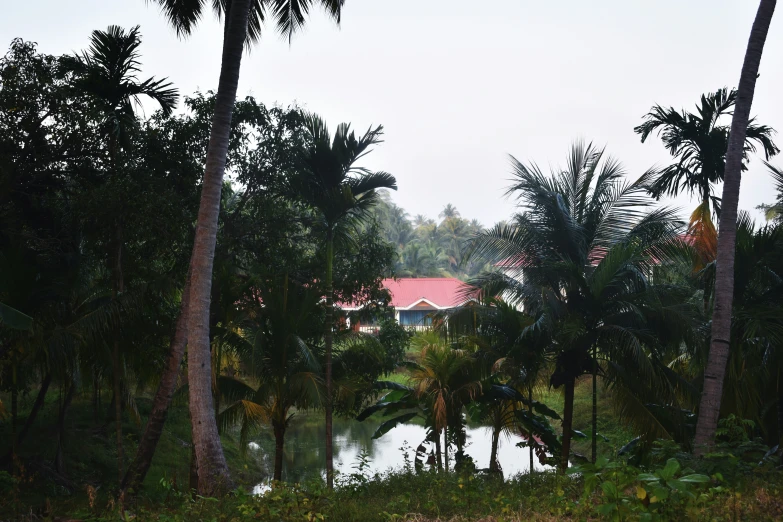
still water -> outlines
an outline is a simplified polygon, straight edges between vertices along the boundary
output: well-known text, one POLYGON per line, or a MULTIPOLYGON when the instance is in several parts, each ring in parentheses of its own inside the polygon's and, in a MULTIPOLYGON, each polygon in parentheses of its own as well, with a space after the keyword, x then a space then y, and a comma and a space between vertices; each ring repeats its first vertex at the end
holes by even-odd
MULTIPOLYGON (((416 448, 426 437, 425 427, 413 424, 400 425, 373 441, 372 436, 379 424, 377 420, 369 419, 363 422, 335 418, 333 423, 335 469, 342 474, 348 474, 354 471, 361 453, 365 453, 369 461, 368 473, 379 473, 404 466, 404 452, 400 449, 406 444, 409 462, 413 462, 416 448)), ((299 482, 319 474, 323 474, 325 434, 322 413, 295 415, 286 434, 284 462, 282 476, 285 482, 299 482)), ((511 438, 500 438, 499 459, 505 477, 528 472, 530 466, 529 449, 515 447, 522 438, 515 436, 511 438)), ((488 468, 491 449, 491 431, 485 427, 468 427, 466 453, 471 456, 478 468, 488 468)), ((270 429, 261 431, 250 444, 249 453, 260 461, 268 476, 261 483, 265 482, 272 476, 274 463, 274 437, 270 429)), ((545 468, 537 461, 533 463, 538 470, 545 468)))

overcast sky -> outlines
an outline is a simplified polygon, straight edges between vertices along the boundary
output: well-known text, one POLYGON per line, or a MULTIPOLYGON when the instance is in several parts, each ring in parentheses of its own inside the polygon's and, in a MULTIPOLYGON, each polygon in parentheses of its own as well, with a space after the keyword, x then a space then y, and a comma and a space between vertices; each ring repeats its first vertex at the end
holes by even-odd
MULTIPOLYGON (((453 203, 463 215, 490 224, 510 216, 514 205, 501 198, 509 178, 508 154, 546 166, 563 164, 569 144, 578 137, 602 145, 625 164, 629 176, 636 177, 653 164, 666 164, 670 159, 657 138, 641 144, 633 129, 654 103, 692 108, 700 94, 737 83, 757 0, 482 0, 347 0, 339 29, 316 10, 307 28, 288 45, 270 27, 262 41, 243 59, 238 96, 252 95, 267 104, 296 102, 323 116, 332 127, 344 120, 363 130, 372 124, 384 124, 387 139, 367 160, 368 167, 389 171, 397 177, 399 188, 393 199, 411 213, 435 217, 446 203, 453 203)), ((220 63, 221 27, 209 13, 191 38, 179 41, 153 2, 142 0, 30 0, 6 6, 0 19, 0 42, 6 47, 15 36, 38 42, 40 52, 59 54, 85 49, 91 30, 117 24, 126 27, 141 25, 143 76, 168 76, 184 94, 216 88, 220 63)), ((761 122, 783 131, 783 108, 778 100, 783 89, 783 14, 778 13, 772 23, 763 58, 752 113, 761 122)), ((760 218, 755 206, 775 199, 774 187, 759 159, 754 159, 742 183, 740 206, 760 218)), ((690 210, 697 205, 682 197, 673 204, 690 210)))

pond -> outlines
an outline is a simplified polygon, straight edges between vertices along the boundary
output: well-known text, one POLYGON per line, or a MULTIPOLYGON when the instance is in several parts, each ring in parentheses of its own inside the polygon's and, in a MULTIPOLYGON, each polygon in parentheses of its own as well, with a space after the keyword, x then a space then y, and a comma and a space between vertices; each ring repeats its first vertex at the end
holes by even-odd
MULTIPOLYGON (((369 419, 363 422, 335 417, 333 424, 335 469, 342 474, 348 474, 354 471, 363 452, 367 457, 369 474, 383 472, 404 466, 404 453, 402 447, 407 446, 408 461, 413 462, 416 447, 425 439, 426 431, 423 426, 412 424, 399 425, 378 439, 373 440, 372 436, 379 424, 379 420, 369 419)), ((318 474, 323 474, 325 457, 324 448, 325 437, 322 413, 307 413, 294 416, 286 434, 284 463, 281 478, 287 482, 299 482, 318 474)), ((529 449, 515 447, 522 439, 517 435, 510 438, 500 437, 499 460, 505 477, 528 472, 530 468, 529 449)), ((466 453, 471 456, 478 468, 488 468, 491 449, 491 433, 488 427, 468 427, 466 453)), ((259 459, 268 475, 262 482, 266 482, 272 474, 274 463, 274 439, 271 429, 264 429, 251 441, 249 453, 259 459)), ((546 468, 536 460, 534 464, 537 471, 546 468)))

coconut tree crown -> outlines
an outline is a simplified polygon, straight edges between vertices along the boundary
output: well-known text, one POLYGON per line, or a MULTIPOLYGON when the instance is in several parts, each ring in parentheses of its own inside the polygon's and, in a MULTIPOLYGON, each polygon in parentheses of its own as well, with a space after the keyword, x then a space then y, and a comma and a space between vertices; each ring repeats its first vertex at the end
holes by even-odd
POLYGON ((122 27, 111 25, 105 31, 97 30, 91 33, 89 49, 83 53, 63 59, 63 64, 66 70, 74 74, 74 86, 96 100, 100 109, 104 114, 104 123, 109 131, 120 137, 124 134, 121 130, 135 123, 136 119, 134 108, 141 104, 141 97, 147 97, 158 103, 164 115, 170 115, 176 106, 178 99, 178 92, 166 78, 162 79, 149 78, 145 80, 139 80, 137 75, 140 71, 139 52, 141 41, 139 25, 126 31, 122 27))
MULTIPOLYGON (((657 199, 665 195, 675 196, 683 191, 700 196, 712 194, 712 185, 724 181, 725 156, 728 146, 730 126, 723 122, 723 117, 732 115, 737 96, 737 89, 722 88, 715 92, 703 95, 695 113, 655 105, 645 117, 643 123, 633 129, 640 135, 643 143, 652 133, 657 133, 672 156, 679 161, 664 168, 651 177, 649 183, 650 194, 657 199)), ((760 146, 767 160, 780 151, 772 141, 775 130, 768 126, 755 124, 752 118, 748 125, 742 161, 746 162, 750 153, 755 153, 760 146)), ((718 198, 712 197, 714 205, 718 198)))
MULTIPOLYGON (((320 5, 325 11, 329 17, 339 24, 341 20, 341 13, 345 0, 251 0, 247 32, 248 44, 253 44, 260 40, 264 23, 270 14, 279 33, 290 41, 295 33, 303 29, 308 15, 314 5, 320 5)), ((190 35, 202 17, 208 2, 204 0, 154 0, 161 8, 164 15, 175 30, 178 36, 185 37, 190 35)), ((211 4, 215 15, 220 19, 228 14, 232 4, 231 0, 212 0, 211 4)))
POLYGON ((292 191, 308 205, 318 210, 326 227, 330 230, 339 223, 362 221, 370 216, 370 211, 379 199, 378 189, 397 189, 396 180, 391 174, 381 171, 373 171, 355 164, 371 151, 370 147, 381 142, 383 127, 370 128, 358 138, 348 123, 341 123, 332 137, 324 121, 317 115, 305 114, 306 130, 310 144, 302 150, 298 160, 299 171, 290 179, 292 191))

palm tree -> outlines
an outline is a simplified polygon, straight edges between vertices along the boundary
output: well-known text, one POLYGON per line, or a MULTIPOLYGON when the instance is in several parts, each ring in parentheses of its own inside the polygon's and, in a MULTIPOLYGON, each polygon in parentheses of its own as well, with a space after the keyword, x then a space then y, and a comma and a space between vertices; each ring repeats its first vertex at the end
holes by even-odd
MULTIPOLYGON (((314 3, 323 6, 329 15, 339 23, 344 0, 220 0, 212 3, 219 14, 225 14, 226 22, 223 45, 221 69, 209 142, 193 251, 190 265, 191 287, 187 325, 189 350, 188 367, 191 418, 199 479, 199 492, 208 495, 230 486, 231 481, 223 453, 214 416, 211 383, 209 329, 209 311, 212 269, 223 178, 226 162, 231 124, 243 50, 247 42, 253 43, 260 38, 262 23, 266 14, 271 13, 280 32, 291 39, 294 33, 303 28, 309 10, 314 3)), ((189 35, 200 20, 207 0, 156 0, 179 35, 189 35)))
POLYGON ((783 220, 783 169, 776 167, 766 161, 765 163, 768 168, 775 184, 777 195, 775 203, 770 205, 766 204, 759 205, 756 209, 763 210, 766 221, 775 221, 779 223, 783 220))
POLYGON ((305 116, 307 132, 310 142, 302 152, 299 159, 299 171, 291 180, 292 193, 318 212, 325 237, 325 271, 323 284, 326 303, 325 347, 326 415, 326 462, 327 484, 331 488, 333 484, 332 434, 332 392, 333 296, 333 267, 335 243, 350 239, 349 229, 369 218, 371 209, 378 199, 377 190, 384 188, 396 190, 396 179, 386 172, 374 172, 356 165, 357 161, 370 152, 370 146, 380 143, 383 130, 382 126, 371 128, 357 139, 349 124, 343 123, 338 126, 333 141, 323 120, 316 115, 310 114, 305 116))
POLYGON ((743 160, 751 107, 763 48, 776 4, 776 0, 761 0, 750 35, 739 83, 727 150, 718 243, 714 306, 712 319, 710 349, 707 366, 704 375, 704 385, 700 404, 694 444, 697 454, 713 443, 718 421, 724 380, 729 353, 734 285, 734 266, 738 202, 743 160))
POLYGON ((526 312, 537 318, 529 330, 545 337, 555 366, 549 385, 565 388, 561 469, 567 467, 572 430, 575 379, 584 374, 592 374, 595 381, 599 372, 598 350, 607 358, 617 353, 633 353, 641 371, 653 371, 645 355, 645 344, 655 341, 647 331, 645 317, 657 303, 650 276, 654 263, 665 262, 677 240, 678 225, 673 209, 648 210, 654 201, 646 197, 643 182, 626 183, 622 165, 591 145, 572 145, 567 167, 546 177, 535 164, 527 165, 513 159, 515 181, 507 193, 514 196, 522 210, 511 223, 498 225, 474 237, 465 255, 467 259, 478 256, 493 263, 505 260, 514 268, 507 274, 490 273, 471 281, 488 295, 502 296, 513 304, 524 306, 526 312))
MULTIPOLYGON (((649 191, 657 200, 665 195, 676 196, 682 191, 700 197, 700 203, 691 215, 688 233, 692 237, 700 258, 696 269, 700 269, 715 259, 717 244, 717 232, 712 220, 712 213, 720 211, 720 200, 713 195, 713 185, 723 181, 726 153, 729 141, 729 127, 723 123, 725 117, 731 115, 737 99, 737 91, 724 88, 703 96, 695 114, 655 105, 647 115, 642 124, 633 129, 640 135, 643 143, 654 131, 661 137, 666 148, 677 161, 651 176, 649 182, 649 191)), ((762 147, 767 159, 780 152, 771 139, 774 132, 769 126, 755 124, 751 119, 748 123, 743 150, 743 171, 750 152, 755 152, 757 144, 762 147)))
POLYGON ((285 433, 293 416, 291 408, 304 409, 319 404, 321 380, 319 362, 311 347, 313 341, 318 340, 323 329, 320 322, 314 319, 321 316, 318 295, 312 291, 289 283, 287 276, 272 288, 259 287, 259 297, 263 305, 257 309, 252 319, 253 329, 248 331, 244 358, 251 367, 252 376, 259 382, 256 390, 239 380, 224 376, 219 376, 221 392, 228 398, 235 401, 219 414, 219 423, 224 427, 241 422, 241 445, 246 448, 246 438, 252 425, 262 422, 271 422, 275 438, 274 481, 282 480, 282 471, 285 433))
MULTIPOLYGON (((151 78, 141 81, 136 76, 140 70, 139 51, 141 40, 138 25, 127 31, 118 26, 109 26, 106 31, 93 31, 90 38, 91 43, 88 51, 64 61, 66 68, 74 74, 74 87, 92 98, 101 114, 103 131, 108 137, 109 170, 112 176, 117 177, 120 151, 130 145, 128 130, 137 125, 134 105, 139 105, 139 96, 145 96, 157 102, 166 116, 171 113, 177 104, 178 93, 166 79, 157 80, 151 78)), ((122 210, 117 209, 111 248, 108 258, 110 271, 113 275, 115 296, 125 291, 125 283, 123 275, 123 252, 124 248, 122 210)), ((121 365, 119 349, 119 343, 115 338, 112 351, 112 365, 119 482, 123 477, 123 453, 121 415, 121 365)))

